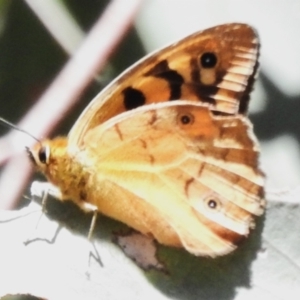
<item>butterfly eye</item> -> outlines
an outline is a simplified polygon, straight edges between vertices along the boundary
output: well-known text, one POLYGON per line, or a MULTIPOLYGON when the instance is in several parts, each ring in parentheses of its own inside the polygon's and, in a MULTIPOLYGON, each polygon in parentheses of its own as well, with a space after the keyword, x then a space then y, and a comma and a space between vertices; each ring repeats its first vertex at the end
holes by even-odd
POLYGON ((185 125, 192 124, 194 121, 194 117, 193 115, 188 113, 183 113, 185 114, 180 114, 179 116, 179 120, 180 124, 185 125))
POLYGON ((49 161, 49 153, 50 155, 49 151, 49 147, 45 146, 44 146, 40 148, 38 152, 38 158, 40 163, 47 164, 49 161))
POLYGON ((210 52, 205 52, 207 53, 202 54, 200 58, 200 62, 202 67, 205 68, 214 68, 216 66, 217 62, 217 57, 214 53, 210 52))

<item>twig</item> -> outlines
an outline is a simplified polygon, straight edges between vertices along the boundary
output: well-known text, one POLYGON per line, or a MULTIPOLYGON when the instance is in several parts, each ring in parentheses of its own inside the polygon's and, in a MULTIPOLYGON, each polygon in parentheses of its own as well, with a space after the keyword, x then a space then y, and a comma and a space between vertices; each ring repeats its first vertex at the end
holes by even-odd
POLYGON ((24 0, 40 20, 54 38, 62 47, 68 54, 73 54, 80 44, 84 38, 84 33, 74 19, 62 1, 45 0, 41 1, 37 0, 24 0))

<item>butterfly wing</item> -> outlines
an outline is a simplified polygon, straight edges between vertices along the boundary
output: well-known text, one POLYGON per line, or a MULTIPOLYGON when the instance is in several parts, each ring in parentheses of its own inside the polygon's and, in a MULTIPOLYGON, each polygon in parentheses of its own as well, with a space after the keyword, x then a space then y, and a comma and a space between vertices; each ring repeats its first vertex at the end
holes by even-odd
POLYGON ((169 46, 147 56, 128 69, 94 98, 81 115, 73 127, 69 135, 70 145, 77 145, 81 144, 87 131, 120 113, 146 104, 176 100, 185 99, 209 103, 219 111, 230 114, 245 113, 247 109, 249 98, 257 67, 257 61, 259 44, 256 33, 250 26, 243 24, 226 24, 201 31, 189 36, 169 46))
POLYGON ((84 138, 82 151, 78 157, 91 175, 91 186, 89 201, 97 206, 100 212, 125 223, 141 232, 155 237, 160 243, 173 246, 182 246, 195 255, 205 255, 214 256, 231 252, 243 237, 247 236, 252 225, 252 216, 262 214, 264 204, 263 197, 263 177, 258 168, 258 150, 256 140, 252 133, 252 126, 244 116, 218 116, 206 105, 188 101, 180 101, 148 105, 120 115, 88 131, 84 138))

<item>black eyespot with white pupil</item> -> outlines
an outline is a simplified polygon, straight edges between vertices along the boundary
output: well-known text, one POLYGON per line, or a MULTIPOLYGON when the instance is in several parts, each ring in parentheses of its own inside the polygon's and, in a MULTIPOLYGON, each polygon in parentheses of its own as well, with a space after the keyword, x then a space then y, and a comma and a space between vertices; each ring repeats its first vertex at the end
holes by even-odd
POLYGON ((177 118, 178 122, 182 125, 189 125, 193 124, 194 120, 194 118, 193 114, 182 112, 184 113, 180 113, 177 118))
POLYGON ((41 147, 38 153, 38 157, 40 162, 44 164, 46 164, 48 160, 48 151, 47 147, 41 147))
POLYGON ((217 62, 217 57, 215 53, 211 52, 206 52, 201 55, 200 60, 201 66, 204 68, 214 68, 216 66, 217 62))
POLYGON ((181 120, 180 118, 182 124, 186 124, 185 125, 190 123, 191 121, 191 120, 190 116, 186 115, 181 116, 181 120))
POLYGON ((216 209, 218 205, 216 200, 212 199, 209 199, 207 202, 208 207, 212 209, 216 209))

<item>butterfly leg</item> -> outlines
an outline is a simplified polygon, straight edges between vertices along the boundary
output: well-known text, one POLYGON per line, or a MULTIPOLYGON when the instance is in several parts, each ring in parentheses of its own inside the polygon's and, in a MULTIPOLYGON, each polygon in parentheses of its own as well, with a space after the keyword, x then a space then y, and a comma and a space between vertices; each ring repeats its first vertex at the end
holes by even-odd
MULTIPOLYGON (((42 206, 44 200, 44 205, 46 204, 47 196, 50 195, 58 199, 62 199, 62 194, 59 189, 49 182, 46 182, 34 181, 31 186, 30 190, 32 198, 33 197, 38 197, 43 200, 41 202, 42 206)), ((45 210, 45 207, 42 207, 42 209, 44 208, 45 210)))
MULTIPOLYGON (((56 198, 61 198, 61 194, 59 190, 54 186, 48 182, 44 182, 34 181, 31 186, 30 190, 31 194, 31 199, 42 199, 38 201, 41 205, 41 209, 40 211, 41 213, 38 219, 37 223, 35 227, 35 231, 36 231, 41 220, 46 211, 46 207, 47 201, 50 195, 56 198)), ((33 242, 38 240, 42 240, 46 241, 51 244, 54 243, 58 234, 61 229, 61 228, 59 224, 52 239, 50 240, 36 237, 32 238, 29 238, 24 241, 24 244, 27 245, 33 242)))
POLYGON ((96 247, 93 241, 92 236, 95 229, 95 227, 98 215, 98 207, 90 203, 84 202, 83 201, 82 207, 85 211, 90 212, 93 214, 88 234, 88 239, 90 247, 88 255, 88 267, 86 272, 86 276, 90 278, 90 268, 91 258, 92 258, 101 266, 103 266, 100 256, 96 247))
MULTIPOLYGON (((96 223, 98 215, 98 210, 97 206, 87 202, 80 202, 80 206, 83 211, 92 213, 92 217, 88 233, 89 248, 88 255, 88 267, 86 273, 89 278, 89 271, 91 258, 95 259, 99 265, 103 266, 100 256, 95 246, 92 238, 96 223)), ((48 182, 42 182, 34 181, 31 186, 31 195, 35 198, 41 199, 42 213, 40 219, 46 211, 46 206, 49 195, 57 199, 63 199, 62 195, 59 189, 50 183, 48 182)), ((59 231, 58 229, 55 235, 51 242, 54 242, 56 237, 59 231)), ((27 244, 35 240, 37 239, 31 239, 27 244)), ((59 224, 59 230, 61 227, 59 224)))

